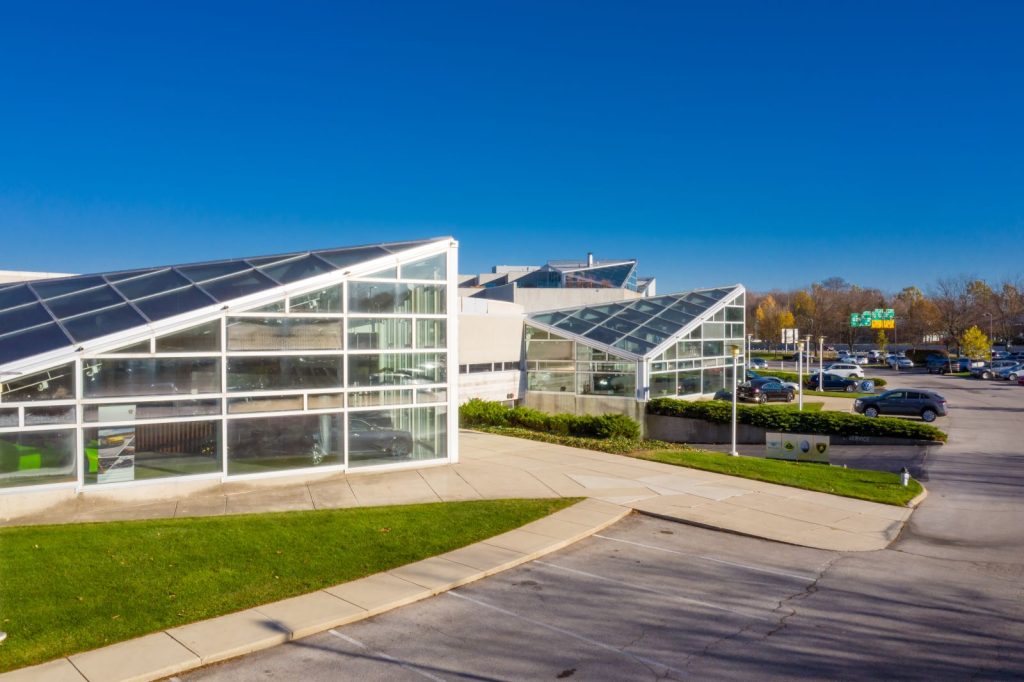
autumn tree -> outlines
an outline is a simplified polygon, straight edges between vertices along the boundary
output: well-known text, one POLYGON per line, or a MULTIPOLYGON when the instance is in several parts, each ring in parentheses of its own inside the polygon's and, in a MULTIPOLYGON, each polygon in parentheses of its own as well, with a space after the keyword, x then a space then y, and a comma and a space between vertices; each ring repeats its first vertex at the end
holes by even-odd
POLYGON ((959 337, 958 342, 961 350, 961 354, 972 359, 982 359, 987 360, 991 358, 990 347, 990 339, 977 326, 973 326, 968 329, 959 337))
POLYGON ((795 321, 792 313, 779 305, 774 296, 769 294, 762 299, 755 309, 755 318, 760 338, 771 343, 779 343, 781 339, 781 329, 795 327, 795 321))

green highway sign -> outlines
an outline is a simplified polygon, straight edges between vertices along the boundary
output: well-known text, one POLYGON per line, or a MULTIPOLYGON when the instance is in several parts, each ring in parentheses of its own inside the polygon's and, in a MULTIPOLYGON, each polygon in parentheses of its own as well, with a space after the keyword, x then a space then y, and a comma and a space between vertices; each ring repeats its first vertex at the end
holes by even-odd
POLYGON ((893 308, 885 309, 877 308, 872 310, 864 310, 863 312, 850 314, 850 327, 867 327, 894 328, 895 312, 893 308), (892 324, 879 324, 882 322, 892 322, 892 324))

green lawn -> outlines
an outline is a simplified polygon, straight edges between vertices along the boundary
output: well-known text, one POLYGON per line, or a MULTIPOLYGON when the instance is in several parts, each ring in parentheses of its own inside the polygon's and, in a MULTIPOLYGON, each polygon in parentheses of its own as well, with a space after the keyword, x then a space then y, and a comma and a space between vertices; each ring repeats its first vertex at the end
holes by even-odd
POLYGON ((922 491, 920 484, 913 479, 907 488, 900 486, 898 474, 845 468, 820 464, 792 462, 741 456, 735 457, 720 453, 681 449, 640 451, 629 455, 639 458, 789 486, 882 503, 903 506, 922 491))
POLYGON ((14 669, 180 625, 244 609, 342 583, 462 547, 522 525, 573 504, 574 499, 477 501, 354 509, 0 529, 0 628, 9 634, 0 651, 0 671, 14 669))

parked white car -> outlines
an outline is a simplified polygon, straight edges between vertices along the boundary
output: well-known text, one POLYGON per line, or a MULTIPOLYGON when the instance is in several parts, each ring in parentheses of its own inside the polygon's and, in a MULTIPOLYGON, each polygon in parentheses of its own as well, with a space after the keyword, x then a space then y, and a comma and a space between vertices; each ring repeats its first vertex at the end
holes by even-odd
POLYGON ((826 366, 824 371, 846 378, 854 378, 863 379, 865 375, 863 370, 858 364, 843 362, 837 362, 826 366))
POLYGON ((887 361, 887 363, 891 369, 907 369, 915 367, 913 361, 906 357, 890 356, 887 361))

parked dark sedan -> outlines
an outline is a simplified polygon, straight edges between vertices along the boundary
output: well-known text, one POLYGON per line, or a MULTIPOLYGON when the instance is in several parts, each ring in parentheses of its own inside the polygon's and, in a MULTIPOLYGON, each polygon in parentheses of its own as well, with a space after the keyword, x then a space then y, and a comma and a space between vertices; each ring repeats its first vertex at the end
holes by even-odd
MULTIPOLYGON (((862 382, 857 379, 847 378, 826 372, 824 376, 824 386, 821 390, 827 391, 850 392, 856 392, 862 382)), ((819 390, 819 377, 816 372, 806 380, 805 385, 812 390, 819 390)))
POLYGON ((880 415, 893 415, 920 416, 925 422, 931 422, 940 416, 946 416, 947 412, 945 398, 933 392, 914 389, 894 389, 879 395, 856 399, 854 403, 854 410, 869 417, 876 417, 880 415))
POLYGON ((764 403, 771 400, 775 401, 792 402, 795 395, 793 389, 772 378, 762 378, 745 382, 737 387, 737 399, 742 400, 751 400, 760 403, 764 403))
POLYGON ((352 416, 349 420, 349 446, 350 460, 383 455, 401 459, 407 458, 413 449, 412 434, 407 431, 394 429, 389 426, 376 424, 352 416))

